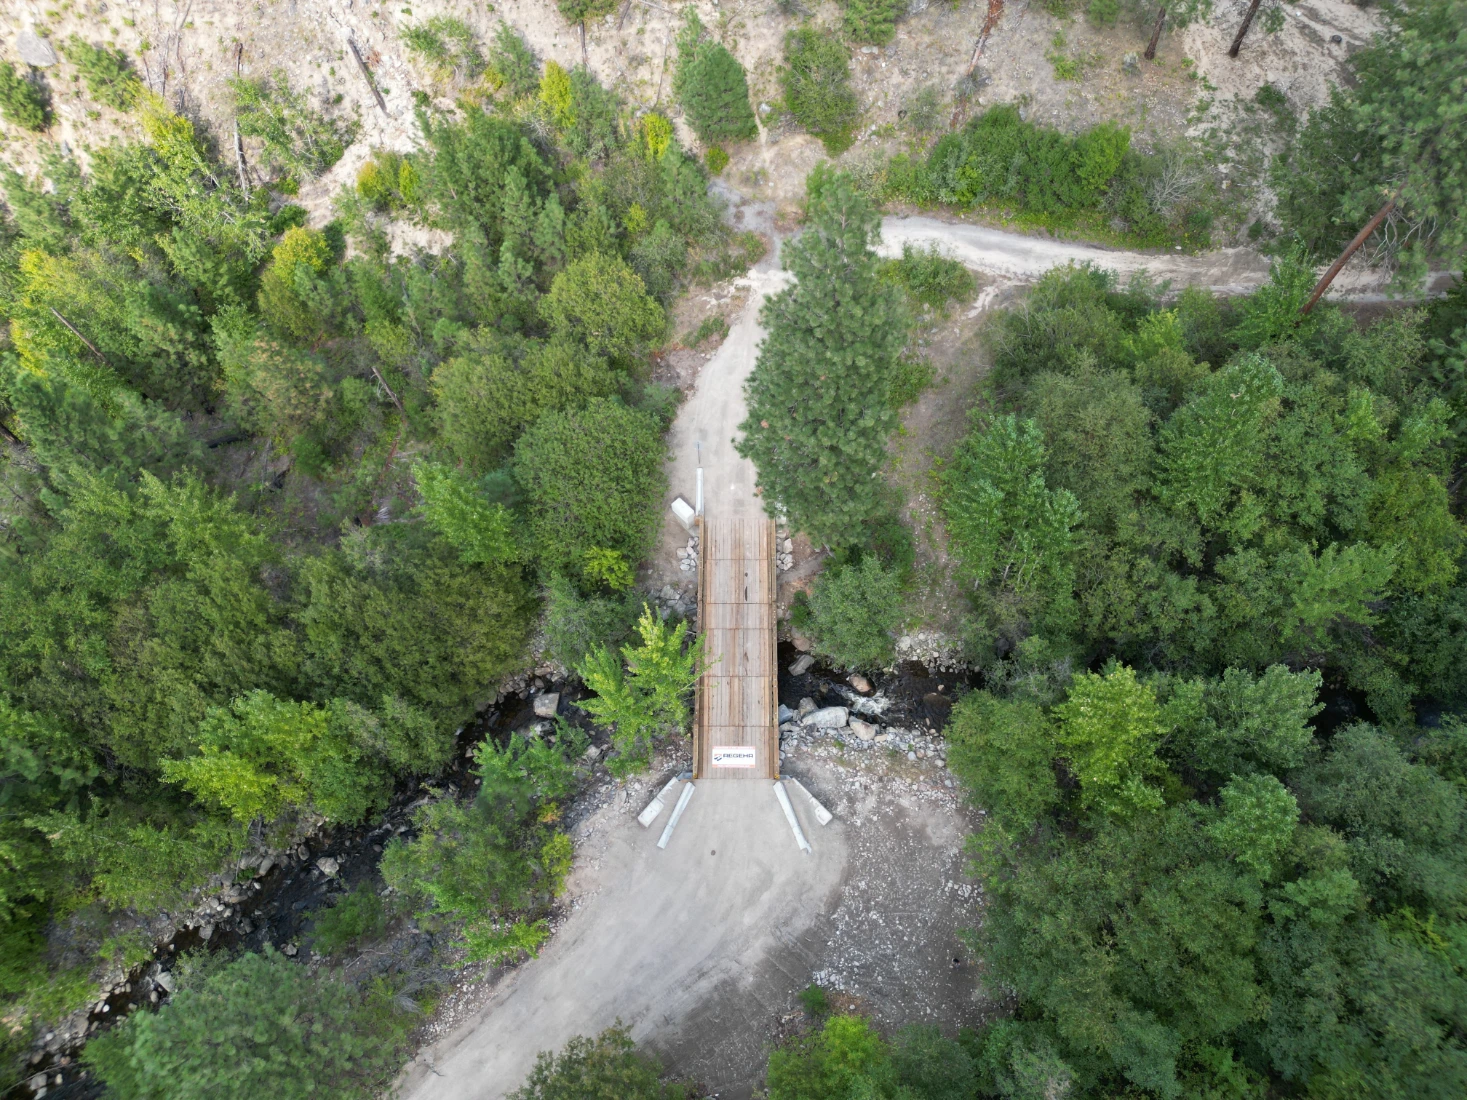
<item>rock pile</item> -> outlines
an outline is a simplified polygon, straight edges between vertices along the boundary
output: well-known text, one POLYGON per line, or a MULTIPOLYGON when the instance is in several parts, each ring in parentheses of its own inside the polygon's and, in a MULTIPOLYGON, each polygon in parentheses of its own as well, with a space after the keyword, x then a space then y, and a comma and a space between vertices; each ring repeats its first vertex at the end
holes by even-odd
POLYGON ((698 563, 699 537, 697 534, 691 534, 686 547, 681 547, 676 550, 680 570, 686 573, 696 570, 698 563))
MULTIPOLYGON (((944 738, 930 731, 889 726, 854 716, 852 709, 844 706, 817 707, 813 699, 805 697, 794 711, 782 704, 779 709, 781 759, 806 750, 821 756, 829 756, 849 750, 862 751, 881 748, 904 755, 909 762, 927 761, 941 769, 947 767, 947 748, 944 738)), ((866 703, 884 703, 879 694, 874 700, 860 700, 866 703)), ((953 787, 953 779, 943 776, 944 786, 953 787)), ((873 712, 868 718, 880 717, 873 712)))
POLYGON ((781 528, 776 531, 776 563, 778 571, 782 572, 790 570, 793 566, 794 560, 793 550, 794 544, 787 530, 781 528))

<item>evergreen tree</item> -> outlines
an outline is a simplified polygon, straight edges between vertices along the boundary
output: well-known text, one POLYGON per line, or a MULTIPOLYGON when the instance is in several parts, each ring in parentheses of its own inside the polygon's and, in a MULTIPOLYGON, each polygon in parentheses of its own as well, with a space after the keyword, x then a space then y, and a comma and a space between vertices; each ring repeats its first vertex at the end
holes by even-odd
POLYGON ((749 140, 757 135, 757 128, 751 107, 744 67, 722 44, 702 40, 703 27, 694 9, 688 8, 684 29, 679 40, 679 59, 674 78, 674 91, 685 111, 689 124, 707 146, 725 141, 749 140))
POLYGON ((899 290, 879 277, 879 263, 872 248, 880 220, 870 203, 856 191, 849 176, 818 167, 809 180, 809 226, 801 237, 786 247, 787 265, 798 281, 766 303, 760 320, 769 330, 746 388, 749 412, 738 449, 758 467, 758 484, 768 507, 784 506, 794 526, 823 541, 850 541, 877 510, 885 443, 897 420, 889 399, 906 331, 899 290))

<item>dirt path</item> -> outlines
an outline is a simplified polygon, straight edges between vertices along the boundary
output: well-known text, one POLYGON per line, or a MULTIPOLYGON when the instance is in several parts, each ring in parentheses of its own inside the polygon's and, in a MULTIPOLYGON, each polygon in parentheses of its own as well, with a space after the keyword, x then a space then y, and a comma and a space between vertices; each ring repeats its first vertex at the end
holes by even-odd
MULTIPOLYGON (((1159 280, 1170 280, 1175 288, 1194 285, 1225 294, 1242 294, 1258 287, 1268 276, 1268 259, 1248 248, 1226 248, 1195 255, 1178 253, 1121 251, 1043 237, 1029 236, 988 227, 921 216, 884 218, 879 252, 886 257, 900 255, 903 244, 925 246, 934 244, 973 270, 1002 281, 1031 282, 1052 268, 1069 263, 1088 263, 1117 272, 1123 278, 1144 270, 1159 280)), ((1352 263, 1333 284, 1330 296, 1359 301, 1382 300, 1385 280, 1383 273, 1352 263)))

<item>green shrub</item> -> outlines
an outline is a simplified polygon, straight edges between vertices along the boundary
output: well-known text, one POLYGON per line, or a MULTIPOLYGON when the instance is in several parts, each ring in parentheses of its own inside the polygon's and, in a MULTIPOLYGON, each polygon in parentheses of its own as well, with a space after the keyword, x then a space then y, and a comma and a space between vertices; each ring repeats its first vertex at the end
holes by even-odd
POLYGON ((800 992, 799 999, 807 1014, 815 1018, 820 1018, 829 1014, 831 1006, 827 991, 821 986, 813 983, 800 992))
POLYGON ((315 913, 313 923, 312 948, 319 953, 329 955, 362 941, 376 939, 386 928, 386 912, 382 900, 370 881, 362 881, 350 892, 339 897, 332 906, 315 913))
MULTIPOLYGON (((705 145, 750 139, 757 135, 757 127, 750 104, 745 72, 739 61, 721 44, 705 39, 702 24, 691 5, 685 11, 685 25, 678 38, 679 55, 673 82, 674 94, 683 107, 689 124, 705 145)), ((710 169, 716 173, 721 168, 713 168, 710 158, 710 169)))
POLYGON ((591 21, 614 11, 616 7, 616 0, 556 0, 557 7, 565 20, 572 25, 591 21))
POLYGON ((293 91, 283 70, 278 70, 269 79, 232 78, 228 83, 233 94, 240 134, 263 140, 265 158, 278 170, 314 177, 324 173, 339 160, 359 129, 357 122, 329 118, 309 106, 306 95, 293 91))
POLYGON ((844 9, 843 24, 853 41, 878 45, 885 45, 891 41, 895 32, 895 23, 906 13, 907 0, 841 0, 844 9))
POLYGON ((1090 20, 1098 25, 1110 27, 1115 25, 1119 18, 1121 9, 1120 0, 1089 0, 1087 14, 1090 20))
POLYGON ((975 278, 965 266, 956 260, 943 254, 938 246, 933 244, 924 248, 905 242, 901 258, 885 262, 883 275, 903 288, 912 302, 942 311, 951 301, 971 295, 976 285, 975 278))
POLYGON ((415 837, 394 839, 384 852, 380 866, 385 882, 421 908, 422 916, 454 921, 463 928, 471 961, 511 957, 536 950, 546 932, 540 918, 559 891, 571 862, 570 839, 551 827, 559 816, 558 803, 574 789, 574 779, 565 755, 567 745, 513 735, 502 749, 487 741, 477 747, 473 772, 482 782, 477 796, 468 802, 445 796, 414 811, 415 837))
POLYGON ((540 75, 540 66, 534 54, 520 33, 508 21, 502 21, 496 29, 488 58, 489 70, 512 96, 518 98, 534 94, 538 90, 540 75))
POLYGON ((729 157, 727 153, 721 146, 713 145, 706 151, 705 161, 711 174, 718 175, 729 162, 729 157))
POLYGON ((129 110, 136 102, 143 89, 141 80, 123 50, 92 46, 73 34, 62 47, 63 54, 78 70, 85 82, 92 98, 98 102, 122 111, 129 110))
POLYGON ((891 382, 890 402, 892 409, 902 409, 916 401, 925 391, 931 387, 935 379, 935 369, 929 360, 919 355, 904 354, 899 361, 897 370, 891 382))
POLYGON ((858 99, 850 86, 849 51, 837 37, 805 25, 787 32, 784 43, 785 66, 781 73, 785 105, 803 128, 820 139, 831 156, 837 156, 853 143, 852 131, 860 118, 858 99))
POLYGON ((25 129, 40 132, 49 125, 50 116, 49 99, 37 74, 22 75, 10 61, 0 61, 0 112, 6 120, 25 129))
POLYGON ((884 567, 876 555, 868 553, 858 564, 827 570, 817 582, 810 596, 811 620, 810 627, 815 650, 843 667, 857 669, 881 668, 892 660, 895 638, 903 617, 902 578, 898 572, 884 567))
POLYGON ((632 630, 641 608, 641 601, 634 592, 584 595, 573 582, 561 574, 552 575, 546 586, 544 631, 547 651, 555 660, 569 668, 578 667, 595 647, 617 648, 632 630))
POLYGON ((510 1096, 508 1100, 589 1100, 593 1097, 620 1100, 683 1100, 689 1093, 681 1085, 661 1083, 661 1067, 656 1059, 638 1051, 627 1030, 618 1024, 593 1039, 579 1036, 570 1040, 558 1055, 542 1051, 524 1085, 510 1096))
POLYGON ((513 471, 527 498, 531 533, 541 560, 550 566, 578 567, 589 549, 616 549, 630 561, 640 562, 651 549, 660 525, 660 511, 666 483, 661 425, 652 416, 610 399, 593 399, 584 409, 545 413, 515 444, 513 471))
POLYGON ((685 731, 689 718, 688 698, 704 667, 702 637, 685 646, 689 630, 686 624, 659 620, 646 604, 636 626, 641 645, 624 645, 619 654, 603 646, 592 649, 576 671, 596 695, 580 704, 602 725, 611 728, 618 755, 608 764, 618 775, 625 775, 645 767, 657 740, 685 731))
POLYGON ((485 64, 472 28, 459 19, 448 16, 434 16, 425 23, 404 29, 402 37, 410 52, 421 58, 438 81, 472 81, 484 72, 485 64))
POLYGON ((315 974, 269 949, 263 954, 246 954, 231 962, 212 961, 178 968, 179 985, 170 1001, 155 1012, 138 1012, 88 1043, 82 1057, 120 1100, 191 1100, 205 1095, 220 1100, 250 1100, 262 1096, 293 1100, 324 1095, 367 1100, 388 1084, 399 1067, 410 1017, 393 1010, 389 999, 373 991, 365 995, 324 974, 315 974))

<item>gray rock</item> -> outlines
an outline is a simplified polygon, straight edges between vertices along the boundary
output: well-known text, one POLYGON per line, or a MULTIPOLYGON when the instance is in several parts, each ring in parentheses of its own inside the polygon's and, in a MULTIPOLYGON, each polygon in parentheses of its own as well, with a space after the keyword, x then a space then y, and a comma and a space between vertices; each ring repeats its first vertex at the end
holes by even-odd
POLYGON ((36 34, 32 27, 20 32, 16 40, 16 49, 22 61, 30 65, 41 68, 53 66, 58 63, 58 57, 54 48, 48 40, 36 34))
POLYGON ((817 708, 813 700, 808 697, 804 697, 800 701, 796 711, 796 717, 801 720, 814 712, 817 708))
POLYGON ((852 718, 849 722, 849 727, 854 735, 863 741, 870 742, 874 740, 877 734, 877 727, 860 719, 852 718))
POLYGON ((172 974, 167 971, 160 971, 154 979, 157 985, 167 993, 171 995, 175 988, 175 980, 172 974))
POLYGON ((852 673, 848 679, 848 682, 853 689, 864 695, 868 695, 873 691, 873 687, 868 679, 859 673, 852 673))
POLYGON ((812 647, 812 641, 808 637, 797 631, 793 631, 791 638, 792 643, 796 649, 802 652, 808 652, 812 647))
POLYGON ((802 720, 806 726, 819 729, 838 729, 849 724, 849 709, 842 706, 835 706, 815 710, 802 720))
POLYGON ((794 712, 784 704, 780 704, 778 711, 778 722, 781 726, 792 721, 795 716, 794 712))
POLYGON ((334 877, 338 872, 340 868, 339 862, 333 858, 328 856, 324 856, 316 860, 316 866, 326 877, 334 877))
POLYGON ((204 923, 199 928, 199 934, 201 939, 207 942, 212 936, 216 927, 214 923, 204 923))
POLYGON ((544 693, 534 697, 532 705, 534 714, 541 718, 554 718, 558 711, 560 698, 560 693, 544 693))
POLYGON ((274 858, 266 855, 262 860, 256 872, 256 878, 263 878, 272 869, 275 864, 274 858))
POLYGON ((789 667, 790 674, 796 676, 804 675, 814 664, 814 659, 810 654, 806 653, 794 661, 789 667))
POLYGON ((282 950, 282 952, 285 956, 293 958, 297 956, 298 952, 298 946, 292 943, 286 945, 282 950))
POLYGON ((783 553, 788 554, 792 553, 793 549, 793 543, 792 539, 787 538, 783 540, 780 548, 783 553))
POLYGON ((591 745, 585 751, 583 758, 592 763, 596 762, 602 754, 602 750, 599 746, 591 745))
POLYGON ((45 1090, 48 1078, 46 1072, 41 1072, 29 1079, 28 1085, 32 1092, 39 1093, 45 1090))
POLYGON ((917 759, 917 754, 910 750, 907 754, 907 760, 915 762, 917 759))

